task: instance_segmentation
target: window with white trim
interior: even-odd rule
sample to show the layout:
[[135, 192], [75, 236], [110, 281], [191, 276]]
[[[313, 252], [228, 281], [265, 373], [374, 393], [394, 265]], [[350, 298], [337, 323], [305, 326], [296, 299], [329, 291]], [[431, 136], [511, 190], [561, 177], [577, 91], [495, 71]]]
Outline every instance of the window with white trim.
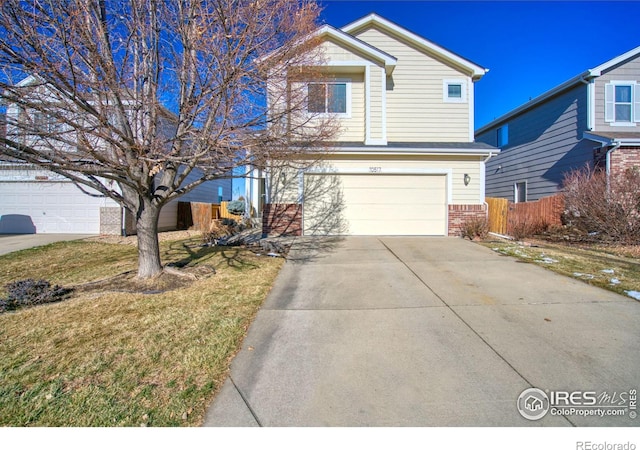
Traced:
[[605, 85], [605, 122], [615, 126], [635, 126], [635, 123], [640, 122], [640, 86], [634, 81], [612, 81]]
[[346, 116], [350, 115], [350, 95], [351, 87], [349, 82], [339, 82], [308, 83], [307, 88], [307, 108], [308, 112], [313, 114], [324, 113], [338, 114]]
[[528, 182], [525, 181], [521, 182], [516, 182], [514, 185], [514, 202], [517, 203], [523, 203], [527, 201], [527, 183]]
[[466, 88], [466, 80], [443, 80], [443, 98], [445, 102], [458, 103], [467, 103]]

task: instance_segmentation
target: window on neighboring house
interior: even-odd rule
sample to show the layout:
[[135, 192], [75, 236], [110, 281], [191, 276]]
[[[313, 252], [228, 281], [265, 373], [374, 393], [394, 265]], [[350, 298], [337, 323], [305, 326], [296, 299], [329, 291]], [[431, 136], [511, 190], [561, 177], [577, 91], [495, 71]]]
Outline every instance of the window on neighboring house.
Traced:
[[605, 85], [605, 121], [613, 125], [620, 125], [635, 126], [635, 122], [640, 122], [640, 88], [635, 81], [613, 81]]
[[35, 111], [33, 119], [34, 125], [36, 133], [49, 134], [57, 134], [61, 132], [62, 124], [59, 120], [40, 111]]
[[332, 82], [330, 83], [312, 83], [308, 84], [308, 113], [322, 113], [349, 114], [349, 83], [345, 82]]
[[509, 140], [508, 131], [508, 124], [506, 124], [501, 127], [497, 129], [497, 146], [499, 147], [503, 147], [507, 145], [508, 145]]
[[466, 81], [462, 80], [443, 80], [443, 97], [445, 102], [460, 103], [466, 103]]
[[526, 181], [522, 182], [519, 182], [515, 183], [514, 188], [514, 199], [515, 203], [523, 203], [527, 201], [527, 185]]

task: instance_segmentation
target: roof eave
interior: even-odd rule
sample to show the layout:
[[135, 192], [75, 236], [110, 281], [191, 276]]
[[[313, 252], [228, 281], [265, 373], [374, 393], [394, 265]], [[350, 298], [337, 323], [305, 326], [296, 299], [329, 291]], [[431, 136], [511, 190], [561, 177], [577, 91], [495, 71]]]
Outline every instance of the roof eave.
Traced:
[[507, 121], [511, 118], [534, 107], [550, 98], [571, 88], [593, 77], [590, 71], [586, 71], [547, 91], [524, 104], [512, 110], [483, 126], [475, 131], [475, 135], [478, 135], [487, 131], [501, 123]]
[[597, 132], [583, 132], [583, 138], [606, 145], [623, 145], [640, 146], [640, 138], [613, 138], [597, 134]]
[[335, 155], [383, 155], [387, 156], [390, 155], [409, 156], [414, 155], [434, 156], [438, 155], [451, 156], [459, 155], [470, 156], [494, 156], [500, 153], [500, 149], [496, 148], [470, 149], [433, 148], [418, 149], [412, 149], [388, 147], [376, 147], [370, 146], [368, 147], [336, 147], [328, 149], [328, 153]]
[[448, 50], [443, 47], [416, 34], [374, 13], [371, 13], [341, 28], [342, 31], [350, 34], [354, 31], [370, 24], [374, 23], [393, 33], [404, 37], [421, 47], [438, 54], [455, 65], [458, 66], [468, 72], [474, 81], [478, 80], [488, 72], [489, 70], [471, 61]]

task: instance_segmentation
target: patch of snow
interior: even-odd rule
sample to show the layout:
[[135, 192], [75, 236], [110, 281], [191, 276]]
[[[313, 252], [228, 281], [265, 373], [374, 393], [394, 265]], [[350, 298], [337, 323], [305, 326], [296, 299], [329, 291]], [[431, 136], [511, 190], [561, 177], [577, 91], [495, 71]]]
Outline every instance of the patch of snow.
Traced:
[[604, 269], [600, 271], [603, 273], [610, 274], [611, 274], [615, 273], [613, 269]]
[[585, 274], [577, 272], [576, 272], [572, 274], [574, 275], [573, 276], [580, 278], [588, 279], [589, 280], [594, 279], [594, 275], [589, 274]]
[[617, 278], [613, 278], [610, 280], [610, 284], [615, 285], [617, 285], [621, 283], [619, 279]]
[[640, 301], [640, 292], [631, 290], [632, 291], [624, 291], [628, 296]]
[[548, 257], [545, 257], [539, 260], [536, 260], [536, 262], [541, 262], [547, 264], [557, 263], [558, 261]]

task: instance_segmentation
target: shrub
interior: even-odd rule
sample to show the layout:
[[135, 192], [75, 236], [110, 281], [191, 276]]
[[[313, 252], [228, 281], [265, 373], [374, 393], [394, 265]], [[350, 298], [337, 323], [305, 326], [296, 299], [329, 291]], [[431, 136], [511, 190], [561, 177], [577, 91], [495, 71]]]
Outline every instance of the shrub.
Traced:
[[510, 235], [516, 240], [521, 240], [525, 238], [544, 233], [549, 229], [549, 224], [543, 221], [532, 222], [522, 221], [523, 222], [516, 223], [511, 226]]
[[52, 287], [48, 281], [42, 280], [25, 279], [6, 284], [5, 287], [8, 293], [6, 298], [0, 301], [0, 311], [2, 312], [17, 309], [23, 307], [27, 307], [64, 300], [73, 290], [56, 285]]
[[612, 240], [626, 244], [636, 244], [640, 239], [640, 191], [638, 187], [640, 183], [640, 171], [635, 168], [612, 174], [608, 177], [603, 170], [594, 170], [587, 166], [582, 169], [573, 171], [565, 176], [563, 183], [566, 206], [564, 221], [583, 232], [598, 236], [605, 240]]
[[477, 217], [475, 218], [467, 219], [462, 226], [462, 238], [468, 238], [471, 240], [478, 238], [483, 239], [487, 237], [489, 231], [488, 222], [485, 217]]
[[237, 223], [234, 219], [228, 218], [221, 218], [220, 221], [221, 225], [232, 228], [236, 226], [237, 224]]
[[229, 213], [236, 215], [243, 215], [245, 212], [245, 203], [244, 201], [236, 200], [237, 201], [232, 201], [227, 204], [227, 209]]

